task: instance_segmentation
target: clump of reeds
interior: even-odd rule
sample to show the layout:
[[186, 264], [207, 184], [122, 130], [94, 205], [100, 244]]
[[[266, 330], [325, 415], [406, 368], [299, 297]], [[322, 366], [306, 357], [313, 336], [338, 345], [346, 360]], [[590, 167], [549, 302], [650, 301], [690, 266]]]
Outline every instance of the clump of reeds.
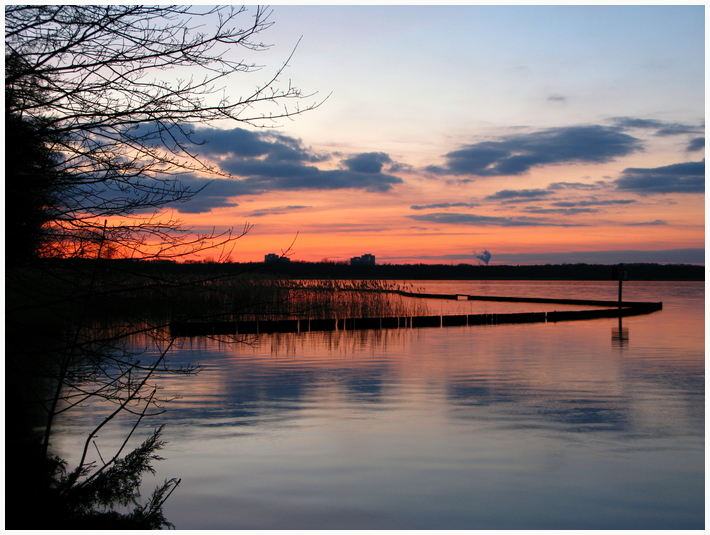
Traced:
[[320, 318], [360, 318], [422, 315], [426, 313], [426, 306], [420, 302], [401, 296], [397, 292], [403, 289], [400, 285], [389, 281], [371, 280], [319, 280], [317, 281], [275, 281], [274, 285], [278, 298], [270, 309], [263, 312], [274, 316], [274, 319], [301, 317]]

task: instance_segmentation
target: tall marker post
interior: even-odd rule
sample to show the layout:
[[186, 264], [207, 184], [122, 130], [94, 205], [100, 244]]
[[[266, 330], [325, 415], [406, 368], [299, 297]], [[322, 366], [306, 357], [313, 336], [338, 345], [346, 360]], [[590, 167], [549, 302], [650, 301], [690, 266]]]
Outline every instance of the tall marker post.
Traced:
[[625, 268], [624, 264], [620, 264], [612, 268], [612, 280], [619, 280], [618, 301], [618, 307], [621, 308], [622, 306], [622, 297], [623, 281], [628, 279], [628, 272]]
[[623, 302], [622, 296], [623, 286], [623, 281], [628, 279], [628, 272], [623, 264], [620, 264], [612, 268], [612, 280], [618, 280], [619, 284], [618, 297], [618, 304], [619, 312], [617, 329], [612, 328], [612, 345], [616, 344], [620, 347], [623, 347], [628, 341], [628, 327], [625, 331], [623, 327], [621, 310]]

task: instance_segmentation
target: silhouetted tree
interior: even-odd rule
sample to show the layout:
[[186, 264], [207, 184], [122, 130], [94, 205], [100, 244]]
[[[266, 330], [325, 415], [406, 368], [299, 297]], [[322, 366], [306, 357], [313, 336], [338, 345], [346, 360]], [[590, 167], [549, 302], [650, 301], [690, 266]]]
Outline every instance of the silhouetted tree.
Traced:
[[[180, 172], [219, 173], [218, 169], [198, 157], [191, 148], [191, 124], [229, 120], [260, 126], [315, 108], [316, 102], [300, 108], [304, 95], [289, 83], [282, 89], [277, 84], [286, 64], [247, 94], [232, 100], [223, 87], [231, 75], [252, 73], [260, 68], [255, 64], [231, 58], [240, 49], [257, 52], [268, 47], [255, 39], [271, 25], [268, 11], [259, 7], [241, 28], [238, 24], [247, 14], [245, 8], [219, 7], [209, 9], [189, 6], [52, 5], [48, 6], [6, 6], [6, 153], [13, 163], [8, 168], [8, 182], [18, 185], [40, 165], [47, 171], [37, 183], [49, 189], [23, 201], [36, 203], [29, 211], [14, 210], [8, 215], [35, 232], [38, 222], [46, 237], [30, 240], [43, 256], [97, 257], [99, 244], [114, 244], [102, 250], [133, 258], [181, 256], [234, 239], [230, 233], [199, 235], [187, 234], [178, 221], [161, 219], [155, 213], [166, 204], [184, 202], [197, 193], [179, 182]], [[180, 70], [185, 78], [168, 79], [170, 69]], [[20, 157], [25, 146], [35, 153], [28, 159]], [[9, 193], [21, 196], [14, 188]], [[21, 139], [31, 137], [28, 145]]]
[[[160, 412], [162, 405], [151, 382], [162, 373], [193, 373], [193, 368], [172, 369], [165, 363], [170, 337], [157, 340], [168, 345], [160, 357], [147, 364], [129, 349], [128, 338], [140, 332], [158, 333], [160, 323], [136, 312], [125, 316], [120, 327], [95, 324], [98, 310], [115, 306], [112, 299], [129, 292], [134, 303], [148, 301], [168, 287], [201, 286], [211, 275], [189, 282], [162, 279], [133, 265], [106, 264], [108, 258], [169, 259], [230, 243], [248, 231], [195, 234], [175, 220], [160, 217], [162, 207], [186, 201], [198, 193], [180, 183], [180, 173], [221, 173], [194, 153], [191, 125], [226, 119], [261, 127], [316, 107], [317, 103], [299, 107], [303, 94], [289, 84], [279, 89], [279, 81], [288, 61], [243, 96], [232, 98], [223, 89], [231, 75], [258, 72], [258, 65], [231, 58], [239, 49], [256, 52], [266, 48], [256, 37], [270, 26], [269, 11], [258, 7], [249, 18], [245, 8], [223, 7], [91, 5], [6, 6], [5, 62], [6, 188], [6, 322], [7, 450], [6, 497], [7, 527], [17, 528], [171, 527], [162, 514], [162, 505], [179, 481], [167, 480], [142, 507], [136, 501], [142, 473], [153, 471], [150, 464], [163, 444], [159, 428], [140, 447], [121, 457], [133, 430], [115, 454], [92, 462], [86, 454], [91, 446], [99, 450], [90, 433], [77, 468], [67, 471], [65, 462], [51, 455], [52, 426], [58, 415], [96, 399], [114, 404], [114, 409], [98, 426], [97, 431], [120, 414], [135, 414], [136, 426], [146, 416]], [[118, 513], [113, 507], [137, 505], [131, 513]], [[188, 75], [169, 80], [171, 68]]]
[[5, 195], [9, 201], [5, 206], [5, 246], [9, 262], [25, 261], [35, 255], [44, 248], [43, 229], [54, 217], [49, 207], [56, 204], [51, 196], [59, 189], [59, 185], [52, 171], [53, 164], [52, 157], [38, 128], [29, 121], [22, 120], [19, 116], [7, 114], [5, 120], [6, 131], [10, 134], [6, 137], [5, 150], [6, 157], [5, 176]]

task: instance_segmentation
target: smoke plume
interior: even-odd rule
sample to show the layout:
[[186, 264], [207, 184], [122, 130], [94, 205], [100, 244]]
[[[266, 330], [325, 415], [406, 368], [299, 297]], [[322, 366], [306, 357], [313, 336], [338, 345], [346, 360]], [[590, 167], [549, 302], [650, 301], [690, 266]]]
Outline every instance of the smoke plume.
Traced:
[[484, 250], [483, 252], [479, 254], [475, 254], [475, 257], [481, 261], [488, 265], [490, 259], [492, 255], [491, 254], [488, 250]]

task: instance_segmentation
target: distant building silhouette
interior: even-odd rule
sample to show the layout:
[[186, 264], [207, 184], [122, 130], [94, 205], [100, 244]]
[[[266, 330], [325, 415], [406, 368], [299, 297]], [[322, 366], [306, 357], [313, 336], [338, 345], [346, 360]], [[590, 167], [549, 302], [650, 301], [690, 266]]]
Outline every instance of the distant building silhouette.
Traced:
[[290, 262], [290, 258], [286, 257], [281, 257], [280, 255], [269, 253], [271, 254], [266, 254], [264, 258], [264, 262], [268, 264], [270, 263], [274, 263], [279, 262], [288, 263]]
[[370, 254], [365, 254], [359, 257], [354, 257], [350, 259], [350, 265], [362, 265], [375, 266], [375, 256]]

